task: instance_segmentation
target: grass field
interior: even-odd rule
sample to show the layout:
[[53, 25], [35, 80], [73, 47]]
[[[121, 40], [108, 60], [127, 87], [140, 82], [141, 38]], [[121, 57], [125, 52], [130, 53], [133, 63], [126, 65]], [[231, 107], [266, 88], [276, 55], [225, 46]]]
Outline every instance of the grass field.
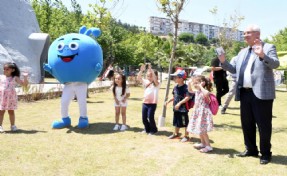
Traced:
[[[200, 141], [197, 136], [193, 136], [190, 142], [182, 143], [177, 139], [170, 140], [166, 138], [173, 132], [172, 121], [172, 111], [171, 106], [168, 107], [166, 123], [166, 127], [160, 128], [158, 133], [155, 137], [138, 133], [144, 129], [141, 120], [141, 101], [144, 90], [140, 87], [132, 87], [127, 112], [127, 123], [130, 128], [124, 132], [116, 132], [112, 131], [114, 124], [114, 111], [112, 95], [109, 91], [101, 93], [90, 94], [88, 101], [88, 114], [90, 122], [90, 129], [80, 130], [75, 127], [78, 121], [79, 115], [77, 102], [72, 102], [70, 106], [70, 115], [72, 119], [72, 127], [58, 130], [51, 129], [52, 120], [60, 119], [60, 99], [45, 100], [29, 103], [19, 102], [19, 108], [16, 112], [16, 124], [20, 130], [15, 133], [9, 132], [9, 117], [5, 114], [3, 126], [8, 131], [0, 135], [1, 146], [0, 155], [0, 176], [20, 175], [46, 175], [50, 176], [91, 175], [99, 175], [116, 176], [120, 175], [143, 176], [169, 176], [180, 175], [184, 176], [197, 175], [252, 175], [268, 175], [287, 175], [287, 133], [287, 114], [286, 105], [287, 99], [286, 92], [277, 92], [277, 98], [274, 103], [274, 110], [272, 144], [273, 159], [271, 163], [263, 166], [259, 164], [259, 158], [239, 158], [234, 155], [244, 150], [243, 139], [239, 114], [239, 103], [233, 101], [225, 115], [218, 114], [214, 117], [215, 129], [209, 134], [214, 151], [207, 154], [200, 153], [192, 147], [192, 143]], [[162, 84], [160, 99], [156, 113], [156, 119], [161, 115], [165, 88]]]

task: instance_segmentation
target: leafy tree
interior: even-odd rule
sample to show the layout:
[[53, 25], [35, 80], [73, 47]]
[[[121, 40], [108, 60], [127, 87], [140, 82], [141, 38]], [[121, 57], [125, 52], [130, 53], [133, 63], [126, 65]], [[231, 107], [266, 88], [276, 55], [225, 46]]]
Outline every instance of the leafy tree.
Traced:
[[[117, 26], [115, 21], [112, 17], [110, 10], [112, 8], [117, 5], [118, 0], [113, 1], [109, 0], [97, 0], [95, 4], [89, 4], [89, 6], [92, 10], [87, 12], [87, 16], [86, 14], [82, 19], [82, 24], [87, 26], [88, 27], [97, 27], [101, 29], [102, 33], [101, 37], [98, 40], [102, 47], [104, 55], [104, 62], [106, 66], [106, 68], [109, 64], [114, 63], [115, 59], [115, 47], [116, 49], [115, 43], [117, 39], [113, 37], [116, 35], [119, 36], [121, 35], [117, 35], [115, 31], [119, 29], [119, 28], [115, 29]], [[114, 2], [111, 6], [108, 2]]]
[[[133, 33], [139, 33], [143, 30], [140, 29], [142, 28], [134, 25], [131, 25], [126, 23], [122, 23], [120, 19], [119, 21], [118, 19], [117, 24], [123, 27], [127, 30]], [[145, 29], [144, 30], [145, 32]]]
[[[218, 34], [218, 38], [219, 42], [218, 45], [222, 46], [226, 52], [230, 47], [231, 49], [234, 39], [234, 34], [236, 34], [241, 23], [243, 21], [245, 17], [240, 15], [240, 14], [235, 11], [234, 14], [230, 15], [229, 18], [230, 19], [223, 19], [222, 25], [217, 25], [219, 26], [223, 26], [219, 29]], [[218, 9], [216, 6], [209, 11], [216, 17], [217, 15]]]
[[83, 16], [81, 7], [79, 3], [78, 4], [76, 0], [71, 0], [72, 12], [71, 10], [69, 17], [70, 15], [70, 19], [68, 24], [67, 22], [68, 27], [70, 24], [70, 27], [71, 31], [69, 32], [74, 32], [79, 30], [79, 24], [81, 24]]
[[181, 33], [178, 38], [180, 42], [181, 41], [187, 43], [194, 43], [194, 35], [189, 33]]
[[199, 33], [196, 37], [195, 39], [196, 43], [206, 46], [208, 45], [208, 40], [206, 36], [202, 33]]
[[[177, 46], [178, 34], [179, 16], [184, 7], [189, 1], [187, 0], [156, 0], [160, 7], [158, 8], [170, 18], [174, 25], [173, 42], [171, 56], [169, 66], [168, 76], [170, 77], [173, 65], [173, 61], [175, 57], [176, 47]], [[170, 84], [170, 79], [168, 79], [164, 101], [167, 101], [169, 92]], [[165, 119], [166, 113], [166, 106], [163, 106], [162, 118], [163, 116]]]
[[[32, 0], [31, 4], [34, 9], [41, 31], [45, 33], [49, 33], [50, 37], [51, 37], [51, 41], [55, 40], [56, 38], [67, 33], [74, 32], [78, 31], [79, 27], [75, 25], [74, 19], [75, 19], [73, 16], [74, 12], [69, 12], [68, 10], [62, 2], [61, 0]], [[76, 1], [73, 1], [73, 5], [78, 14], [78, 18], [80, 21], [81, 12], [79, 4], [76, 3]]]
[[179, 52], [177, 52], [177, 56], [178, 58], [175, 63], [177, 65], [182, 66], [180, 67], [198, 66], [209, 65], [210, 63], [210, 58], [213, 58], [214, 56], [214, 50], [199, 44], [191, 44], [187, 45], [180, 45]]
[[139, 57], [143, 58], [143, 62], [146, 63], [148, 58], [152, 59], [153, 58], [154, 48], [155, 48], [157, 43], [156, 42], [152, 34], [148, 34], [143, 32], [139, 34], [138, 33], [139, 39], [139, 40], [136, 45], [137, 46], [137, 50], [135, 51], [138, 56]]
[[40, 25], [40, 28], [42, 32], [47, 33], [49, 32], [51, 20], [52, 12], [52, 8], [54, 5], [54, 1], [52, 0], [34, 0], [30, 3], [32, 3], [32, 7], [33, 7], [37, 18]]
[[246, 47], [246, 44], [243, 42], [238, 41], [234, 41], [232, 45], [232, 48], [231, 46], [227, 52], [226, 50], [226, 57], [230, 59], [238, 54], [241, 49]]
[[277, 51], [287, 51], [287, 27], [279, 31], [276, 35], [272, 36], [272, 41], [270, 41], [268, 42], [275, 44], [273, 45], [277, 45], [276, 46]]
[[213, 38], [209, 40], [209, 43], [212, 45], [217, 45], [219, 43], [219, 39], [217, 38]]

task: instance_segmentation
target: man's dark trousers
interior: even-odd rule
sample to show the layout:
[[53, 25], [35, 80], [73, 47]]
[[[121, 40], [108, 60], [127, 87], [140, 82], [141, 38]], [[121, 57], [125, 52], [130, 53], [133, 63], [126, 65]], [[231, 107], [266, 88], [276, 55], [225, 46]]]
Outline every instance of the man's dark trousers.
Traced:
[[252, 89], [248, 89], [240, 88], [240, 103], [241, 121], [246, 149], [251, 152], [257, 152], [258, 150], [256, 144], [256, 124], [259, 130], [260, 142], [260, 153], [264, 156], [271, 156], [271, 145], [272, 121], [272, 112], [273, 100], [262, 100], [257, 98], [253, 93]]

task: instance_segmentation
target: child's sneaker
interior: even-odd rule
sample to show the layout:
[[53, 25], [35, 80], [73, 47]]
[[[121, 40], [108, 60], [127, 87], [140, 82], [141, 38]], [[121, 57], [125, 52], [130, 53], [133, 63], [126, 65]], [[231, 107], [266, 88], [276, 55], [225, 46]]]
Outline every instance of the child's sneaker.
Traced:
[[119, 130], [120, 126], [117, 124], [116, 124], [113, 129], [115, 131]]
[[149, 134], [144, 130], [138, 133], [145, 134]]
[[172, 139], [179, 137], [179, 136], [180, 135], [176, 134], [173, 133], [172, 135], [167, 138]]
[[181, 142], [187, 142], [189, 138], [185, 136], [181, 139]]
[[2, 126], [0, 126], [0, 133], [4, 133], [4, 130]]
[[124, 131], [128, 129], [129, 128], [125, 125], [122, 125], [120, 129], [120, 131]]
[[11, 131], [15, 132], [16, 131], [19, 129], [14, 125], [12, 126], [11, 127]]
[[204, 147], [206, 146], [201, 143], [197, 143], [193, 145], [194, 148], [199, 149], [206, 148]]
[[211, 152], [213, 149], [211, 146], [207, 146], [204, 148], [200, 149], [200, 152], [205, 153]]

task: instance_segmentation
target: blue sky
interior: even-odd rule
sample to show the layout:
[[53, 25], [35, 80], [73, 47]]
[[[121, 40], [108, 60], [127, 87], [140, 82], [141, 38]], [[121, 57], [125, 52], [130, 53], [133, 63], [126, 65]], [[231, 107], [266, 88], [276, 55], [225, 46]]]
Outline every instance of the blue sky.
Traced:
[[[261, 28], [261, 38], [264, 39], [271, 35], [278, 33], [280, 29], [287, 27], [287, 1], [283, 0], [219, 0], [190, 0], [180, 15], [180, 19], [195, 22], [208, 24], [221, 25], [224, 18], [229, 18], [229, 16], [235, 14], [235, 12], [245, 17], [239, 28], [240, 30], [244, 30], [248, 24], [258, 24]], [[148, 27], [148, 21], [150, 16], [166, 17], [164, 13], [159, 12], [155, 0], [120, 0], [120, 2], [114, 9], [110, 9], [114, 18], [119, 19], [123, 22], [140, 26]], [[81, 6], [83, 11], [91, 10], [88, 6], [88, 4], [97, 2], [99, 0], [76, 0]], [[216, 6], [218, 9], [218, 15], [216, 16], [212, 15], [209, 10]], [[70, 0], [62, 0], [69, 9], [70, 7]]]

